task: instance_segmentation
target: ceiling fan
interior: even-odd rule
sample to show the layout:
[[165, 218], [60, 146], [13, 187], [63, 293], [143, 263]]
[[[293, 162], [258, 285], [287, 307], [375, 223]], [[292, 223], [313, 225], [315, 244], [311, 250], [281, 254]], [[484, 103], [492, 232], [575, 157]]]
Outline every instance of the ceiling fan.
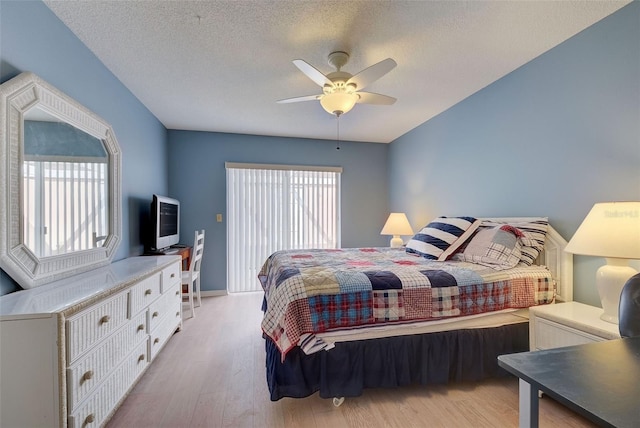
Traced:
[[360, 91], [367, 86], [380, 78], [398, 65], [393, 59], [388, 58], [369, 67], [354, 75], [340, 70], [349, 61], [349, 54], [342, 51], [336, 51], [328, 55], [328, 63], [337, 70], [325, 75], [304, 60], [297, 59], [292, 62], [310, 79], [323, 88], [323, 93], [318, 95], [311, 95], [285, 99], [276, 102], [281, 103], [289, 103], [315, 100], [319, 100], [322, 107], [329, 113], [339, 116], [351, 110], [356, 103], [380, 105], [391, 105], [397, 100], [392, 97], [375, 93]]

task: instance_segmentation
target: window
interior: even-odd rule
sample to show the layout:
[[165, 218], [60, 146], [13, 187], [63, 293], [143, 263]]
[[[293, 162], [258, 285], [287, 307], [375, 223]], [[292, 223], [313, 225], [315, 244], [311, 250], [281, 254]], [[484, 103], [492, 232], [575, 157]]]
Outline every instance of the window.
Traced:
[[227, 163], [227, 228], [228, 288], [229, 292], [257, 291], [261, 289], [257, 275], [268, 256], [278, 250], [313, 248], [340, 248], [340, 182], [341, 168], [327, 167], [308, 167]]

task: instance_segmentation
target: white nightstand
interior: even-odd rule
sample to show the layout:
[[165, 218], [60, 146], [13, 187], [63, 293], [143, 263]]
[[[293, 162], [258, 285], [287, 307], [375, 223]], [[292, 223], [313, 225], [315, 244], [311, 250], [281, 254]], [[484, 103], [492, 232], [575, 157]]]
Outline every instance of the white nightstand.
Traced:
[[620, 338], [618, 325], [601, 320], [602, 309], [576, 302], [566, 302], [541, 306], [531, 307], [529, 311], [530, 322], [529, 326], [530, 340], [530, 350], [540, 350]]

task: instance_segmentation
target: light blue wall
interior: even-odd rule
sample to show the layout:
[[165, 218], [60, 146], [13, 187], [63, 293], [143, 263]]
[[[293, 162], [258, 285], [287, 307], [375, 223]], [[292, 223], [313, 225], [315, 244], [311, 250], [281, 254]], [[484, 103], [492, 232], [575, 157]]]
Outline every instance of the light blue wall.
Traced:
[[[341, 150], [336, 150], [336, 141], [270, 137], [247, 135], [169, 130], [169, 156], [171, 161], [169, 171], [169, 196], [179, 199], [181, 203], [181, 242], [186, 243], [193, 239], [193, 230], [205, 228], [206, 240], [202, 266], [202, 290], [226, 290], [226, 179], [225, 162], [268, 163], [277, 164], [339, 166], [343, 167], [341, 181], [342, 247], [348, 247], [388, 245], [388, 237], [378, 235], [387, 217], [387, 156], [388, 144], [341, 142]], [[221, 212], [225, 221], [217, 224], [214, 216]]]
[[[547, 215], [553, 225], [568, 241], [594, 203], [602, 201], [640, 200], [640, 3], [634, 2], [396, 140], [391, 144], [389, 152], [389, 190], [391, 211], [406, 211], [415, 230], [437, 215], [515, 216]], [[575, 300], [600, 306], [594, 283], [596, 269], [605, 262], [602, 258], [575, 256]]]
[[[166, 193], [168, 188], [167, 174], [168, 162], [166, 145], [167, 131], [162, 125], [62, 22], [41, 1], [0, 1], [0, 84], [24, 71], [31, 71], [90, 109], [112, 125], [122, 150], [122, 172], [123, 238], [114, 258], [116, 260], [142, 253], [143, 249], [140, 238], [141, 218], [148, 213], [152, 193]], [[0, 271], [0, 295], [13, 290], [16, 285], [4, 272]]]

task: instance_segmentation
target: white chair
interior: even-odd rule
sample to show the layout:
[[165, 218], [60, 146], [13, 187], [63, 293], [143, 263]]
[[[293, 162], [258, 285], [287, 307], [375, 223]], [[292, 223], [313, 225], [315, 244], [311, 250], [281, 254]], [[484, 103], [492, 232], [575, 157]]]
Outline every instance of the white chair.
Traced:
[[[192, 318], [195, 317], [194, 306], [201, 306], [200, 275], [200, 268], [204, 245], [205, 230], [200, 231], [196, 230], [195, 233], [194, 243], [191, 254], [189, 269], [188, 271], [182, 271], [183, 298], [187, 296]], [[194, 305], [194, 290], [197, 298], [197, 305]]]

